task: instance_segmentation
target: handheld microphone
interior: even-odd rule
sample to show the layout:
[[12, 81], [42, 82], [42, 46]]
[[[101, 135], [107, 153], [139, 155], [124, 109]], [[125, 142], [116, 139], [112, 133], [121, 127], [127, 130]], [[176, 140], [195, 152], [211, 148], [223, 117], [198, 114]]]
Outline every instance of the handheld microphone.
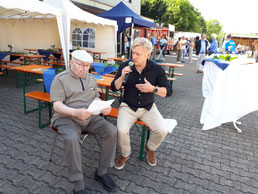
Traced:
[[[123, 82], [124, 84], [127, 83], [127, 82], [129, 75], [130, 72], [128, 72], [125, 76], [125, 78]], [[130, 67], [131, 69], [133, 66], [133, 62], [131, 60], [128, 64]]]

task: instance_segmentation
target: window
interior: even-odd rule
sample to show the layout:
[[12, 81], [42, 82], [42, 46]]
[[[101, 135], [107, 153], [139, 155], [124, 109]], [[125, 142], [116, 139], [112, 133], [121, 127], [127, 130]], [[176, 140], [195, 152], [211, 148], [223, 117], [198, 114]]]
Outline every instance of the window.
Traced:
[[78, 46], [78, 44], [81, 48], [82, 44], [82, 40], [81, 42], [82, 38], [82, 32], [80, 28], [74, 28], [73, 32], [72, 33], [72, 46]]
[[90, 48], [95, 48], [95, 29], [90, 28], [86, 28], [84, 31], [83, 36], [83, 47]]
[[77, 48], [78, 44], [80, 47], [91, 48], [95, 48], [95, 38], [96, 30], [91, 28], [74, 28], [72, 34], [72, 46], [76, 46]]

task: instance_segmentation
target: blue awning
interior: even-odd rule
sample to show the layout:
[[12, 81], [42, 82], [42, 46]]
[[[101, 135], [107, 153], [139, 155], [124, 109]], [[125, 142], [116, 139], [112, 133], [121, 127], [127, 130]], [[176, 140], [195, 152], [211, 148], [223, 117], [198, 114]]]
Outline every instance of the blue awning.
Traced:
[[[151, 27], [155, 28], [156, 24], [147, 20], [144, 19], [135, 13], [129, 8], [121, 1], [120, 3], [108, 11], [105, 12], [98, 15], [98, 16], [109, 19], [116, 20], [118, 25], [118, 34], [125, 30], [125, 29], [129, 27], [134, 23], [134, 26], [139, 27]], [[126, 23], [127, 18], [132, 18], [131, 21], [132, 19], [131, 23]]]

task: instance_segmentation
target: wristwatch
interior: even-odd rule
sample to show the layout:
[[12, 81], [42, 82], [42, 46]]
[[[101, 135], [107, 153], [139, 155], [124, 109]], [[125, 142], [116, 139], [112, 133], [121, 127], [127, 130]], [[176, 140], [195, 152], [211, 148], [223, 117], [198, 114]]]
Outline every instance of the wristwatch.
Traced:
[[154, 87], [153, 92], [155, 95], [158, 91], [158, 88], [156, 87]]

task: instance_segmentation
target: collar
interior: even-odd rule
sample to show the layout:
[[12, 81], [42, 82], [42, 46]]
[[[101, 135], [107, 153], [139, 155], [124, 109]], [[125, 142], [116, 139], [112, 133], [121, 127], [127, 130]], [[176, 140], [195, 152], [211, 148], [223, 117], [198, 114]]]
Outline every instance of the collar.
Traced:
[[[153, 64], [154, 62], [148, 59], [147, 60], [146, 65], [144, 69], [143, 68], [142, 73], [146, 71], [151, 70], [153, 68]], [[137, 72], [138, 72], [135, 67], [134, 65], [132, 68], [132, 69]]]

